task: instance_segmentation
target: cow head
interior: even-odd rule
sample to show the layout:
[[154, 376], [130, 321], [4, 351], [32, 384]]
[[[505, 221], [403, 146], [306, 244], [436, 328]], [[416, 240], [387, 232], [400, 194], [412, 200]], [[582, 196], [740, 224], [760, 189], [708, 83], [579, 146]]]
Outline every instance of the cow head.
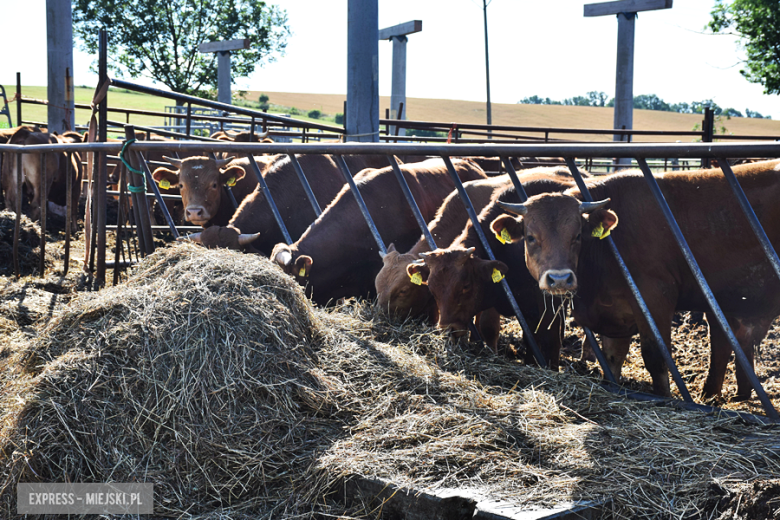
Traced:
[[582, 202], [572, 196], [559, 193], [536, 195], [523, 204], [510, 204], [499, 202], [500, 207], [517, 216], [501, 215], [491, 223], [491, 230], [505, 242], [524, 241], [526, 264], [530, 273], [539, 284], [540, 289], [552, 295], [565, 295], [577, 291], [577, 271], [579, 255], [583, 241], [605, 238], [617, 224], [617, 214], [603, 207], [610, 202], [610, 198], [597, 202]]
[[311, 257], [306, 255], [298, 255], [296, 249], [292, 246], [283, 243], [279, 243], [272, 249], [271, 259], [281, 267], [286, 273], [296, 277], [297, 280], [303, 284], [305, 284], [304, 280], [310, 276], [313, 261]]
[[260, 236], [260, 233], [250, 234], [242, 234], [239, 229], [231, 226], [210, 226], [201, 232], [191, 234], [185, 237], [178, 237], [180, 241], [190, 240], [209, 248], [224, 248], [236, 250], [240, 250], [252, 243]]
[[419, 255], [411, 253], [400, 254], [391, 243], [386, 254], [380, 253], [384, 265], [375, 278], [375, 286], [377, 293], [377, 305], [388, 313], [399, 317], [429, 315], [430, 319], [435, 319], [435, 306], [430, 292], [426, 285], [413, 283], [407, 272], [407, 266], [420, 259]]
[[468, 333], [468, 327], [478, 312], [493, 306], [492, 302], [487, 304], [489, 290], [495, 284], [501, 281], [509, 268], [502, 262], [482, 259], [474, 255], [474, 247], [466, 249], [453, 247], [453, 248], [425, 253], [421, 253], [422, 259], [407, 266], [407, 274], [413, 282], [426, 284], [436, 301], [439, 313], [439, 328], [448, 332], [452, 337], [459, 338]]
[[205, 225], [217, 214], [221, 201], [223, 185], [230, 186], [245, 176], [245, 170], [237, 165], [230, 165], [232, 157], [214, 160], [204, 157], [193, 157], [181, 160], [164, 157], [177, 171], [163, 167], [156, 169], [152, 176], [161, 188], [167, 189], [172, 186], [178, 187], [181, 193], [185, 214], [185, 220], [197, 225]]

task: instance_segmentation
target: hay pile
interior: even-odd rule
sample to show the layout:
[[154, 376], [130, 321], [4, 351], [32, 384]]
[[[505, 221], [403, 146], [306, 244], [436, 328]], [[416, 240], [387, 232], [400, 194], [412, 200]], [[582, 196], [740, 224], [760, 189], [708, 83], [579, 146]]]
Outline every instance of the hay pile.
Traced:
[[575, 500], [612, 501], [607, 516], [618, 518], [698, 518], [715, 482], [726, 489], [731, 483], [779, 475], [776, 431], [620, 399], [583, 378], [541, 370], [478, 352], [447, 347], [442, 336], [418, 324], [391, 325], [368, 304], [351, 302], [326, 312], [312, 307], [297, 284], [263, 258], [181, 244], [152, 254], [123, 285], [76, 298], [19, 356], [19, 376], [7, 384], [1, 397], [0, 517], [14, 514], [17, 481], [144, 482], [155, 484], [155, 512], [166, 516], [208, 518], [309, 518], [324, 514], [376, 519], [377, 506], [357, 500], [345, 505], [338, 497], [346, 481], [356, 477], [381, 478], [400, 486], [429, 491], [459, 487], [533, 508]]
[[[20, 272], [22, 276], [39, 274], [40, 252], [40, 240], [41, 232], [39, 224], [30, 220], [26, 215], [22, 215], [20, 222], [19, 256]], [[14, 274], [13, 253], [13, 242], [16, 213], [8, 210], [2, 210], [0, 214], [0, 276], [10, 276]], [[52, 266], [56, 258], [51, 252], [51, 248], [46, 249], [45, 267], [48, 268]]]

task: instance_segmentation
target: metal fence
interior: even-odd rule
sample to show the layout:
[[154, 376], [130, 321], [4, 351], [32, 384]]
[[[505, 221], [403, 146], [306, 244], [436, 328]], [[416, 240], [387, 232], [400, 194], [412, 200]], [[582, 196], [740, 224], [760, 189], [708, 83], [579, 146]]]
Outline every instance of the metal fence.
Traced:
[[[431, 247], [436, 246], [394, 159], [395, 155], [426, 155], [442, 157], [466, 207], [470, 218], [489, 258], [495, 258], [479, 224], [476, 213], [450, 161], [452, 156], [474, 156], [497, 157], [502, 160], [522, 200], [526, 197], [509, 158], [554, 155], [564, 157], [585, 199], [590, 200], [588, 190], [574, 163], [574, 158], [593, 157], [630, 157], [636, 160], [684, 255], [721, 327], [727, 332], [738, 363], [747, 374], [766, 412], [766, 421], [778, 423], [778, 415], [729, 326], [697, 264], [647, 164], [647, 157], [702, 157], [719, 160], [725, 175], [776, 273], [780, 278], [780, 261], [762, 229], [725, 158], [780, 156], [780, 144], [685, 144], [667, 145], [649, 144], [487, 145], [349, 144], [249, 144], [205, 142], [152, 142], [136, 141], [126, 147], [131, 152], [131, 160], [144, 174], [128, 178], [123, 175], [118, 197], [125, 196], [125, 185], [146, 186], [164, 207], [163, 201], [144, 159], [144, 152], [161, 151], [207, 154], [227, 152], [233, 155], [243, 154], [249, 157], [253, 170], [288, 244], [293, 242], [253, 157], [263, 153], [289, 155], [296, 165], [295, 154], [329, 154], [334, 156], [357, 201], [380, 251], [385, 252], [385, 245], [343, 159], [347, 154], [374, 154], [387, 156], [406, 197], [407, 202]], [[662, 337], [616, 246], [610, 237], [608, 243], [648, 322], [652, 324], [656, 343], [683, 398], [682, 407], [709, 410], [706, 406], [695, 404], [678, 372]], [[0, 152], [6, 153], [6, 160], [21, 160], [21, 154], [58, 151], [88, 153], [95, 153], [98, 164], [105, 164], [105, 155], [119, 155], [122, 143], [88, 143], [29, 146], [1, 145]], [[105, 271], [105, 250], [100, 256], [100, 247], [105, 247], [105, 213], [106, 179], [95, 184], [94, 198], [98, 201], [95, 207], [93, 234], [103, 238], [93, 242], [99, 253], [93, 259], [98, 279]], [[134, 237], [138, 244], [138, 252], [142, 257], [154, 250], [144, 195], [137, 189], [132, 192], [136, 226]], [[542, 367], [546, 363], [507, 283], [504, 279], [502, 287], [523, 329], [527, 343]], [[316, 201], [306, 180], [306, 175], [297, 164], [298, 177], [306, 189], [313, 207], [320, 208], [325, 201]], [[592, 334], [588, 333], [607, 379], [615, 381]], [[115, 252], [114, 267], [119, 268], [119, 246]], [[167, 216], [168, 225], [173, 233], [177, 233], [171, 218]], [[133, 136], [132, 129], [127, 128], [128, 140]], [[120, 232], [124, 215], [117, 224]]]

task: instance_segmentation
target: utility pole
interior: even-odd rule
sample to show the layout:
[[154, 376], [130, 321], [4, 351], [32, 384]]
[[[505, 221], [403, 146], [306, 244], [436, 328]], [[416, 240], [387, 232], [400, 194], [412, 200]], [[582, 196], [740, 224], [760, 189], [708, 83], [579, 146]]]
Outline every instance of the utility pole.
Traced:
[[[487, 0], [483, 0], [484, 27], [485, 43], [485, 52], [486, 74], [487, 102], [487, 124], [492, 126], [492, 115], [490, 91], [489, 57], [488, 46], [487, 10]], [[488, 128], [488, 138], [492, 139], [492, 131]]]

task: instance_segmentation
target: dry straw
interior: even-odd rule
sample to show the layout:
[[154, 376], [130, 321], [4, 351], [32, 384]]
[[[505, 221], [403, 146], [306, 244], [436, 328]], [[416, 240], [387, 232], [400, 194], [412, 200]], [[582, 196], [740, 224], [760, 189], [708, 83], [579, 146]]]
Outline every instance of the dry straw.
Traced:
[[265, 259], [232, 252], [203, 250], [187, 243], [158, 251], [140, 265], [126, 283], [99, 292], [83, 294], [65, 308], [4, 366], [2, 403], [0, 517], [15, 514], [16, 482], [146, 482], [155, 484], [155, 512], [161, 516], [191, 518], [377, 518], [377, 506], [357, 500], [346, 506], [338, 498], [345, 481], [357, 477], [380, 478], [401, 486], [430, 492], [456, 487], [535, 508], [576, 500], [610, 501], [604, 516], [616, 518], [712, 518], [710, 487], [777, 477], [780, 469], [775, 430], [625, 400], [603, 391], [590, 379], [533, 368], [480, 351], [449, 347], [438, 332], [416, 323], [391, 324], [367, 302], [350, 302], [325, 312], [312, 306], [298, 285]]

